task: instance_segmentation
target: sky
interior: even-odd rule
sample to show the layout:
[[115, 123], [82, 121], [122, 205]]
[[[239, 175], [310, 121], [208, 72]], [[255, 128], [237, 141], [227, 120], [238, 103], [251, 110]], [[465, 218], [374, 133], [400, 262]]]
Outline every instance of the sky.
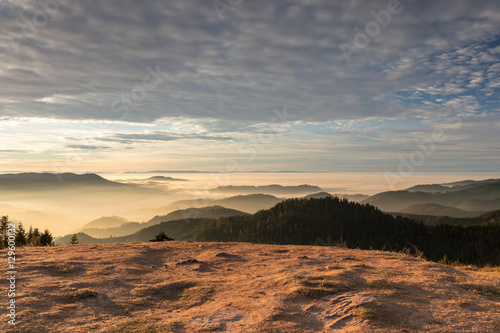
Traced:
[[0, 171], [111, 172], [160, 170], [246, 171], [359, 172], [382, 172], [401, 176], [408, 172], [495, 173], [499, 172], [500, 78], [500, 1], [421, 1], [241, 0], [143, 0], [76, 1], [62, 0], [17, 1], [0, 0]]

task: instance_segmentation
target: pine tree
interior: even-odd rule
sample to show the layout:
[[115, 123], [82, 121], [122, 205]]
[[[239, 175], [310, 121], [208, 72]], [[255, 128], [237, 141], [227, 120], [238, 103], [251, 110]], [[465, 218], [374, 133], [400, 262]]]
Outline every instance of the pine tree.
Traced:
[[53, 237], [51, 233], [50, 233], [48, 229], [45, 229], [43, 233], [41, 234], [39, 238], [40, 240], [40, 245], [43, 246], [49, 246], [53, 245]]
[[168, 236], [164, 231], [162, 231], [156, 235], [154, 239], [150, 240], [150, 242], [159, 242], [168, 241], [172, 241], [173, 239], [169, 237]]
[[8, 234], [8, 222], [9, 224], [8, 216], [2, 216], [0, 219], [0, 248], [3, 248], [7, 247], [8, 239], [7, 232]]
[[30, 226], [30, 230], [29, 235], [31, 234], [31, 236], [29, 238], [29, 243], [27, 243], [31, 246], [39, 246], [41, 245], [41, 241], [40, 240], [41, 236], [40, 232], [38, 228], [34, 228], [33, 230]]
[[32, 245], [31, 242], [33, 238], [33, 229], [31, 225], [30, 226], [28, 233], [26, 235], [26, 244], [28, 245]]
[[15, 241], [17, 246], [22, 246], [26, 245], [27, 242], [26, 237], [26, 233], [24, 228], [21, 222], [18, 225], [16, 233]]
[[74, 245], [79, 244], [79, 242], [78, 238], [76, 234], [74, 234], [71, 239], [69, 243], [70, 245]]

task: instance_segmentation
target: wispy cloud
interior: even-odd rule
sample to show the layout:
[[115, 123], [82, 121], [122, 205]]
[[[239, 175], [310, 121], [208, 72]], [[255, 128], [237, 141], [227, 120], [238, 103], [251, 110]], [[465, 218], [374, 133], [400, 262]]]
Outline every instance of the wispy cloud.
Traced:
[[[90, 154], [117, 149], [133, 149], [148, 142], [160, 146], [186, 144], [186, 152], [195, 149], [225, 156], [243, 140], [251, 141], [257, 135], [274, 134], [277, 141], [258, 157], [268, 159], [278, 151], [278, 144], [284, 144], [283, 163], [295, 163], [307, 157], [319, 164], [312, 169], [327, 169], [334, 159], [326, 156], [363, 142], [356, 150], [383, 159], [396, 144], [410, 140], [409, 133], [425, 133], [444, 108], [451, 108], [472, 98], [479, 102], [474, 117], [467, 118], [468, 125], [455, 132], [471, 155], [480, 138], [500, 142], [498, 131], [483, 131], [499, 121], [500, 63], [500, 3], [495, 1], [401, 1], [402, 10], [361, 51], [353, 54], [348, 64], [339, 45], [352, 42], [358, 28], [364, 31], [368, 22], [375, 20], [373, 14], [387, 8], [388, 1], [348, 1], [293, 0], [245, 1], [221, 20], [210, 1], [150, 1], [116, 0], [92, 3], [57, 0], [58, 8], [44, 9], [40, 1], [3, 1], [0, 13], [0, 84], [0, 128], [5, 128], [3, 149], [17, 143], [22, 149], [55, 152], [74, 150]], [[295, 116], [293, 125], [270, 129], [268, 125], [273, 116], [272, 110], [284, 106]], [[64, 129], [57, 125], [43, 129], [28, 120], [34, 118], [65, 122]], [[161, 84], [142, 89], [154, 77], [151, 68], [161, 77]], [[308, 146], [320, 147], [315, 155], [305, 153], [305, 141]], [[33, 23], [36, 14], [48, 20]], [[9, 126], [18, 121], [16, 133]], [[66, 138], [84, 139], [83, 144]]]

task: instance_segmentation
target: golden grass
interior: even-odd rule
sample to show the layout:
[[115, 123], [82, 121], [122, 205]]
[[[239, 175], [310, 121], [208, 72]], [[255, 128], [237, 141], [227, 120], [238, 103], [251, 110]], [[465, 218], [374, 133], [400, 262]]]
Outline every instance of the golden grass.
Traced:
[[85, 270], [80, 263], [74, 263], [68, 262], [70, 263], [66, 263], [48, 264], [43, 267], [45, 271], [47, 271], [50, 276], [59, 277], [67, 277], [76, 276], [82, 274]]
[[488, 297], [500, 297], [500, 290], [497, 289], [492, 287], [480, 285], [479, 284], [457, 283], [459, 284], [454, 284], [466, 290], [471, 291], [480, 295]]
[[311, 298], [320, 298], [329, 295], [337, 294], [343, 292], [352, 290], [357, 286], [357, 282], [347, 274], [343, 273], [332, 275], [304, 276], [299, 275], [295, 277], [297, 284], [298, 282], [299, 288], [295, 290], [295, 294]]
[[151, 323], [147, 320], [140, 320], [130, 319], [132, 320], [127, 320], [119, 323], [110, 329], [109, 333], [160, 333], [172, 331], [171, 327], [166, 327], [155, 323]]
[[158, 286], [152, 285], [142, 286], [132, 290], [131, 294], [135, 296], [133, 303], [137, 305], [144, 305], [162, 303], [166, 306], [173, 309], [185, 309], [203, 304], [212, 292], [213, 288], [198, 286], [192, 282], [177, 282]]
[[374, 280], [368, 281], [366, 286], [371, 289], [382, 290], [397, 290], [398, 288], [395, 284], [385, 279], [376, 279]]
[[[496, 331], [500, 322], [500, 271], [500, 267], [466, 268], [444, 266], [424, 260], [408, 260], [407, 254], [304, 246], [284, 246], [241, 243], [203, 243], [173, 242], [142, 245], [120, 244], [50, 248], [41, 255], [36, 249], [23, 249], [23, 260], [19, 265], [25, 273], [19, 280], [16, 308], [16, 328], [0, 321], [0, 332], [46, 332], [48, 327], [52, 333], [81, 332], [147, 333], [156, 332], [208, 332], [216, 330], [228, 332], [326, 332], [334, 330], [350, 332], [467, 332]], [[213, 270], [199, 271], [188, 265], [175, 265], [188, 258], [207, 263]], [[217, 254], [222, 252], [245, 260], [220, 260]]]
[[98, 291], [96, 289], [90, 288], [82, 288], [77, 290], [68, 292], [64, 297], [67, 301], [74, 302], [84, 300], [84, 299], [96, 297], [98, 295]]

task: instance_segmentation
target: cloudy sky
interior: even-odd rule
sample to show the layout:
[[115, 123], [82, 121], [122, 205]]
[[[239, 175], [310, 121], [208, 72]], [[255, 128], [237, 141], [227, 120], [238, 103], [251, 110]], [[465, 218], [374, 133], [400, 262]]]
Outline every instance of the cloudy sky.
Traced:
[[43, 0], [0, 0], [0, 171], [67, 171], [76, 172], [169, 170], [256, 171], [295, 170], [313, 172], [396, 172], [405, 162], [419, 172], [499, 172], [500, 23], [500, 1], [395, 1], [265, 0], [121, 0], [95, 1]]

